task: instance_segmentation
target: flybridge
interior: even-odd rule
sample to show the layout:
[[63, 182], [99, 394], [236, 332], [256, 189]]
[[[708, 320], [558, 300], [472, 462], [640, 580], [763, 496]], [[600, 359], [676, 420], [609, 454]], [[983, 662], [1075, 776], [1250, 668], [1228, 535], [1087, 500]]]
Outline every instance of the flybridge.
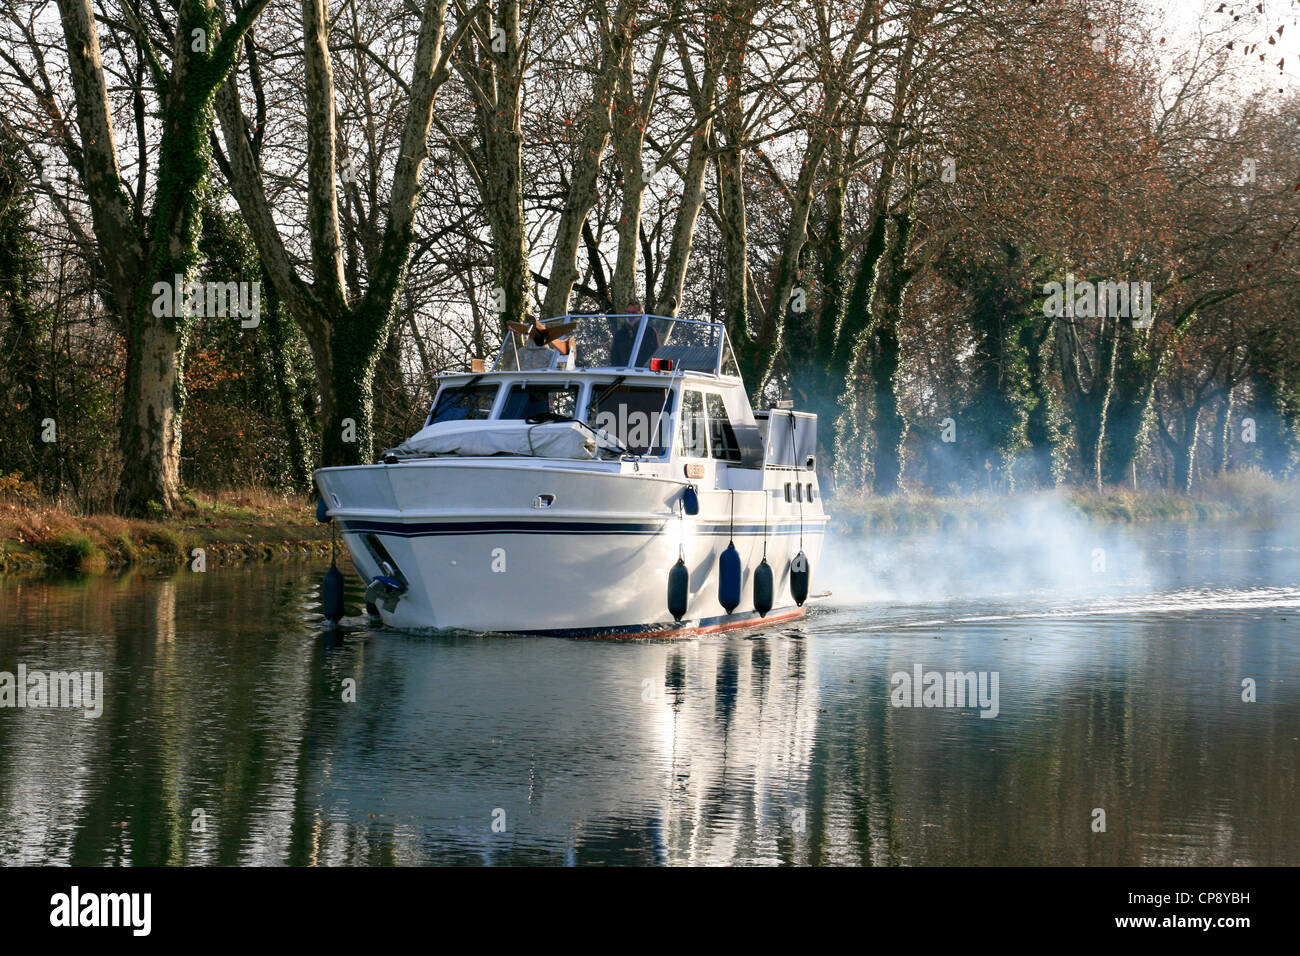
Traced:
[[636, 313], [610, 314], [564, 315], [528, 324], [508, 322], [508, 331], [492, 371], [524, 371], [602, 369], [639, 370], [664, 373], [701, 372], [740, 379], [739, 369], [723, 324]]

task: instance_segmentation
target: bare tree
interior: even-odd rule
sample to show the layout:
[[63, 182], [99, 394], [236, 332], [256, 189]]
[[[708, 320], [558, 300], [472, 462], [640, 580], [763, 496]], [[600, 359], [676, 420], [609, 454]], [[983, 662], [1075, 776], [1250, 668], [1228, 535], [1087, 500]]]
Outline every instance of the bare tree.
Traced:
[[231, 186], [269, 276], [310, 345], [321, 388], [321, 464], [354, 464], [370, 460], [373, 437], [373, 382], [376, 364], [388, 338], [396, 300], [408, 263], [435, 96], [448, 76], [447, 56], [471, 21], [465, 19], [451, 42], [443, 46], [447, 0], [428, 0], [422, 7], [408, 93], [407, 111], [389, 193], [387, 217], [363, 293], [349, 292], [336, 179], [339, 137], [335, 119], [335, 86], [329, 41], [330, 27], [324, 0], [302, 0], [302, 21], [307, 150], [307, 208], [311, 279], [304, 278], [282, 237], [254, 149], [255, 133], [245, 120], [234, 78], [221, 89], [217, 100]]
[[153, 202], [147, 215], [142, 215], [144, 183], [138, 183], [134, 206], [120, 169], [109, 93], [92, 0], [58, 0], [75, 98], [79, 142], [63, 141], [68, 160], [77, 170], [88, 200], [111, 305], [121, 319], [127, 346], [126, 378], [121, 421], [123, 461], [117, 504], [126, 511], [142, 512], [155, 505], [169, 512], [179, 504], [181, 427], [184, 402], [182, 377], [188, 316], [156, 313], [154, 298], [191, 274], [197, 258], [201, 194], [209, 173], [208, 142], [214, 93], [234, 67], [242, 39], [268, 0], [253, 0], [227, 25], [213, 0], [180, 0], [171, 34], [171, 64], [164, 63], [148, 31], [131, 6], [121, 7], [147, 62], [147, 71], [162, 114]]

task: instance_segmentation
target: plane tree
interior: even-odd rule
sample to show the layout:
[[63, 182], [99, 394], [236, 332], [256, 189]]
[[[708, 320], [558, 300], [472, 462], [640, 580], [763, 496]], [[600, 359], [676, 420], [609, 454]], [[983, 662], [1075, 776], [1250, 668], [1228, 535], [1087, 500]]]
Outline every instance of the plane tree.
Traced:
[[[262, 110], [263, 73], [252, 55], [246, 76], [234, 76], [218, 91], [217, 106], [223, 145], [222, 165], [271, 283], [308, 341], [320, 385], [321, 465], [355, 464], [369, 461], [373, 443], [373, 385], [376, 366], [389, 337], [395, 306], [409, 261], [436, 94], [449, 75], [449, 54], [473, 20], [464, 17], [450, 39], [445, 38], [447, 0], [428, 0], [418, 7], [406, 3], [392, 21], [394, 33], [415, 37], [404, 74], [388, 65], [405, 112], [391, 160], [380, 167], [388, 176], [386, 201], [378, 202], [386, 217], [370, 222], [369, 241], [351, 242], [340, 211], [340, 177], [343, 142], [338, 126], [333, 38], [336, 28], [324, 0], [303, 0], [301, 7], [301, 108], [305, 117], [305, 185], [300, 198], [307, 231], [300, 256], [287, 239], [257, 146], [266, 120], [250, 123], [244, 112], [241, 82], [248, 82], [256, 108]], [[344, 180], [353, 178], [356, 167], [348, 164]]]
[[[3, 58], [18, 86], [34, 99], [51, 145], [62, 153], [89, 211], [89, 227], [77, 217], [68, 198], [59, 200], [75, 233], [94, 238], [101, 293], [115, 318], [126, 348], [120, 431], [123, 462], [115, 503], [123, 512], [173, 511], [181, 501], [180, 457], [185, 399], [183, 373], [190, 314], [153, 308], [160, 291], [188, 281], [198, 261], [203, 199], [210, 174], [209, 138], [215, 93], [235, 66], [243, 38], [269, 1], [256, 0], [228, 13], [214, 0], [180, 0], [169, 10], [123, 3], [98, 5], [92, 0], [57, 0], [63, 50], [55, 52], [47, 44], [36, 14], [24, 21], [11, 14], [10, 21], [19, 31], [25, 47], [6, 51]], [[125, 135], [115, 122], [123, 78], [133, 125]], [[101, 23], [109, 42], [101, 44]]]

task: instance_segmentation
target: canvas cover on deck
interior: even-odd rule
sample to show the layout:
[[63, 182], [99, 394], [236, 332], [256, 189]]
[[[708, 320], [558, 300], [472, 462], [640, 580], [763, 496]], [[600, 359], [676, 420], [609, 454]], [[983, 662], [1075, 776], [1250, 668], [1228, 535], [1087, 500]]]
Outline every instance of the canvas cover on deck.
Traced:
[[591, 460], [598, 456], [598, 447], [609, 447], [589, 429], [576, 422], [567, 421], [532, 424], [517, 420], [455, 420], [428, 425], [405, 442], [384, 453], [400, 457], [450, 456], [481, 457], [497, 455], [512, 455], [548, 458]]

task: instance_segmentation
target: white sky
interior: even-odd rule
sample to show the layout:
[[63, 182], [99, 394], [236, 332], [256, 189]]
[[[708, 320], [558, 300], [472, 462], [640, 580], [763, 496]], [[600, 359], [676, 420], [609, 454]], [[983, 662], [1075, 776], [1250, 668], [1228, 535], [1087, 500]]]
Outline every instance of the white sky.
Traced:
[[[1151, 0], [1150, 7], [1155, 22], [1161, 25], [1161, 36], [1168, 36], [1171, 49], [1175, 51], [1193, 48], [1199, 36], [1212, 36], [1220, 30], [1234, 28], [1244, 33], [1241, 40], [1234, 43], [1233, 57], [1243, 66], [1243, 84], [1251, 90], [1263, 87], [1276, 95], [1280, 90], [1286, 95], [1300, 89], [1300, 0], [1257, 0], [1248, 3], [1237, 0]], [[1256, 43], [1259, 47], [1247, 55], [1244, 49]], [[1216, 46], [1221, 44], [1224, 37], [1215, 41]], [[1277, 67], [1280, 60], [1284, 62], [1281, 70]], [[1275, 42], [1267, 43], [1270, 35]]]

